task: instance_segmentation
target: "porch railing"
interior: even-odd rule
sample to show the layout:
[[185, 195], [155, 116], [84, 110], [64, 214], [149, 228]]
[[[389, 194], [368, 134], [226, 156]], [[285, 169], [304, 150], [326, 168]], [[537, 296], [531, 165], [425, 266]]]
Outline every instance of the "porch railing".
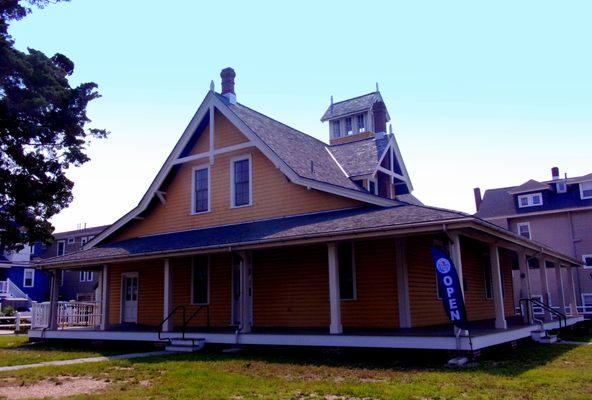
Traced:
[[29, 300], [28, 295], [22, 290], [13, 282], [9, 279], [4, 281], [0, 281], [0, 295], [16, 298], [24, 299]]
[[[85, 302], [73, 301], [67, 302], [59, 301], [57, 307], [57, 327], [62, 329], [66, 328], [81, 327], [98, 327], [101, 325], [103, 316], [102, 310], [102, 306], [100, 302]], [[31, 329], [40, 329], [47, 328], [50, 326], [51, 302], [35, 303], [32, 304]]]

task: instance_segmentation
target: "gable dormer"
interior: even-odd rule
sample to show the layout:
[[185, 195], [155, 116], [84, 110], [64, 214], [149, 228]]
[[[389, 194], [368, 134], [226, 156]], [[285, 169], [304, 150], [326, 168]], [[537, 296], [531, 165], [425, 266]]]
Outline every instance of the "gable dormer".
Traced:
[[376, 133], [386, 133], [386, 124], [391, 120], [380, 92], [376, 91], [371, 93], [335, 103], [331, 96], [331, 103], [321, 119], [322, 123], [328, 121], [331, 145], [344, 143], [365, 138], [374, 137]]

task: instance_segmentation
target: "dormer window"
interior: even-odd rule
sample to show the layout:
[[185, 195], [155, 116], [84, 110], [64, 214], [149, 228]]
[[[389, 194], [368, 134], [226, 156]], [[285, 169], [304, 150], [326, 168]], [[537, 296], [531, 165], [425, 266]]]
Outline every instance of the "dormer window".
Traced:
[[589, 182], [584, 182], [580, 183], [580, 196], [582, 200], [587, 199], [592, 199], [592, 181], [587, 181]]
[[331, 124], [332, 134], [334, 138], [339, 138], [341, 135], [340, 125], [340, 121], [338, 120], [334, 121], [331, 121]]
[[520, 208], [539, 206], [543, 204], [542, 195], [541, 193], [533, 193], [531, 194], [519, 195], [518, 198], [518, 204]]
[[353, 133], [352, 117], [347, 117], [346, 119], [345, 117], [345, 133], [348, 135], [352, 135]]
[[364, 114], [358, 114], [357, 117], [357, 124], [358, 132], [361, 133], [365, 132], [366, 131]]
[[567, 187], [566, 183], [562, 181], [563, 182], [557, 182], [556, 185], [556, 189], [557, 193], [566, 193], [567, 191]]

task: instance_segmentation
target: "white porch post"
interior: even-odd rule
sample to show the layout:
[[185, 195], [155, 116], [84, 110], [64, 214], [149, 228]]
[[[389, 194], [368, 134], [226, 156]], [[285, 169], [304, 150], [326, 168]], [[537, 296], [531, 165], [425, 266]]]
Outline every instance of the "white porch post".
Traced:
[[[520, 297], [529, 299], [532, 297], [530, 283], [530, 273], [527, 261], [527, 257], [525, 251], [518, 251], [518, 257], [519, 267], [521, 282], [521, 290]], [[522, 310], [522, 303], [518, 303], [522, 311], [527, 313], [524, 317], [524, 322], [529, 324], [533, 324], [533, 314], [531, 302], [527, 302], [523, 305], [528, 309]]]
[[[551, 298], [549, 290], [548, 276], [547, 274], [546, 259], [541, 255], [537, 257], [539, 265], [540, 278], [542, 302], [548, 306], [550, 306], [550, 302]], [[546, 320], [551, 320], [552, 318], [551, 314], [548, 310], [544, 310], [544, 315]]]
[[502, 281], [499, 251], [498, 246], [491, 244], [489, 248], [492, 277], [493, 294], [495, 309], [495, 325], [496, 329], [507, 329], [507, 323], [505, 316]]
[[578, 316], [579, 314], [577, 309], [577, 305], [576, 286], [574, 282], [574, 273], [578, 273], [577, 268], [570, 266], [567, 268], [568, 276], [567, 282], [568, 284], [568, 289], [567, 293], [568, 299], [571, 309], [571, 316]]
[[341, 334], [342, 332], [340, 301], [339, 276], [338, 264], [337, 247], [336, 243], [328, 243], [328, 261], [329, 283], [330, 311], [330, 334]]
[[249, 333], [252, 329], [252, 257], [250, 252], [243, 252], [239, 254], [242, 259], [240, 274], [241, 274], [241, 306], [242, 310], [241, 315], [241, 333]]
[[564, 285], [563, 276], [560, 263], [556, 261], [554, 269], [555, 269], [556, 284], [559, 304], [558, 305], [563, 313], [567, 314], [565, 299]]
[[49, 330], [57, 330], [58, 324], [58, 310], [59, 288], [59, 281], [58, 270], [51, 270], [51, 280], [50, 301]]
[[[163, 305], [163, 319], [167, 318], [172, 310], [172, 281], [170, 261], [169, 258], [164, 258], [164, 276], [163, 278], [164, 282]], [[170, 318], [163, 324], [163, 331], [166, 332], [170, 331], [172, 328], [172, 322]]]
[[395, 262], [396, 268], [397, 290], [398, 300], [399, 322], [400, 328], [411, 328], [411, 318], [409, 294], [408, 272], [408, 268], [406, 260], [406, 248], [404, 239], [395, 239]]
[[108, 325], [108, 269], [107, 265], [103, 265], [103, 268], [101, 274], [101, 313], [102, 315], [100, 327], [101, 330], [106, 330]]

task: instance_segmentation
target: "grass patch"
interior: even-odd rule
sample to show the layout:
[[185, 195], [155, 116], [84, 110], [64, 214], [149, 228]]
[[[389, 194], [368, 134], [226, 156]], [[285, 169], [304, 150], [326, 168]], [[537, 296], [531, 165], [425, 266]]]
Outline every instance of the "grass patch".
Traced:
[[125, 348], [120, 345], [101, 345], [89, 346], [88, 342], [84, 343], [75, 341], [46, 343], [42, 342], [35, 342], [29, 343], [27, 335], [19, 335], [17, 336], [0, 336], [0, 367], [7, 366], [30, 364], [48, 361], [53, 361], [118, 354], [126, 353], [135, 351], [133, 346], [131, 349], [127, 344]]
[[108, 399], [267, 399], [424, 399], [454, 399], [458, 398], [481, 399], [588, 399], [592, 397], [592, 346], [542, 345], [523, 344], [518, 349], [496, 348], [484, 353], [481, 360], [464, 368], [447, 368], [444, 363], [450, 355], [442, 352], [408, 352], [363, 350], [338, 352], [329, 350], [260, 348], [250, 349], [238, 354], [224, 354], [213, 347], [202, 353], [117, 361], [52, 368], [38, 368], [4, 373], [0, 373], [0, 386], [4, 378], [27, 385], [54, 377], [73, 376], [100, 379], [110, 384], [96, 393], [85, 394], [85, 398]]

